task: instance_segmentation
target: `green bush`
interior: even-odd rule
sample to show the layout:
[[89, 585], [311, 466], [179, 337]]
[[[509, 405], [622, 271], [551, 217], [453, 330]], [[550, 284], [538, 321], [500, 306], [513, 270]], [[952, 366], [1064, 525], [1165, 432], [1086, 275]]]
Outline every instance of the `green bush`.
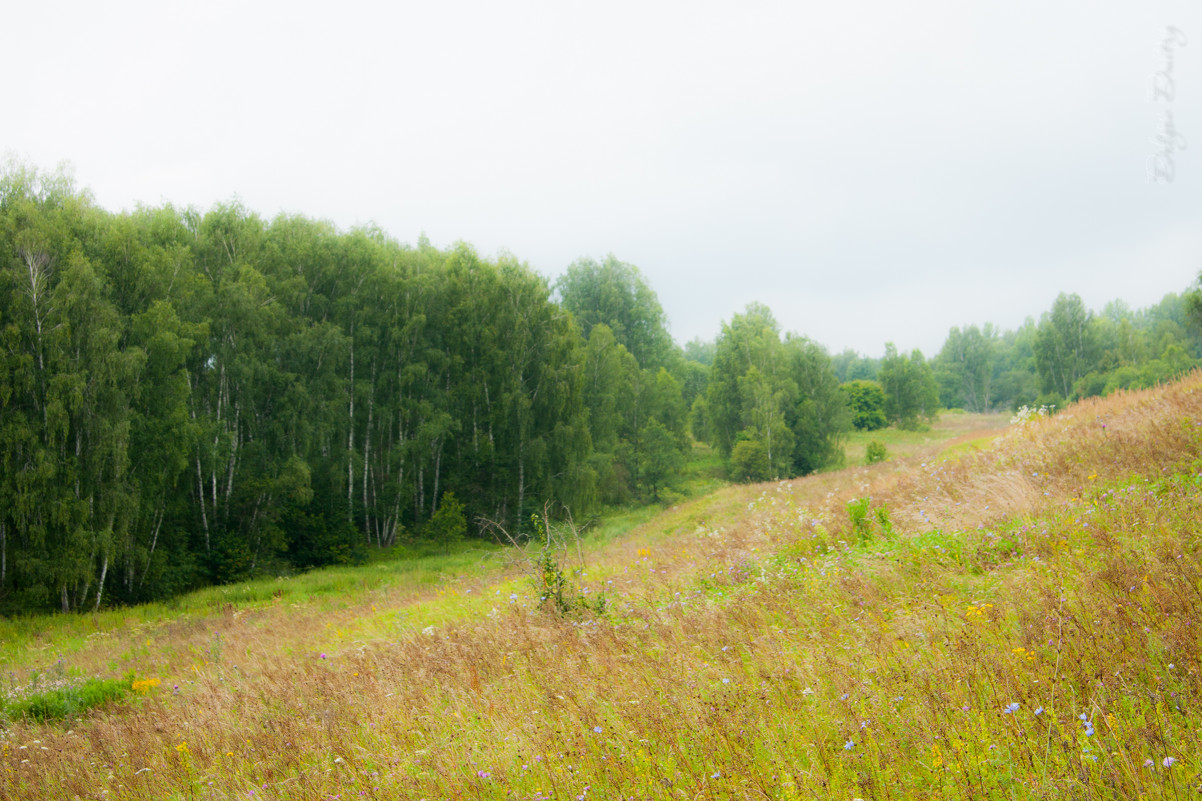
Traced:
[[873, 464], [885, 461], [888, 457], [886, 446], [881, 441], [873, 440], [868, 443], [866, 450], [866, 464]]
[[880, 384], [874, 381], [862, 380], [853, 380], [839, 386], [847, 405], [852, 414], [852, 427], [857, 430], [870, 431], [885, 428], [888, 423], [885, 413], [885, 396]]
[[744, 482], [766, 481], [770, 478], [770, 466], [767, 450], [763, 443], [757, 440], [744, 439], [736, 443], [732, 450], [730, 460], [732, 480]]

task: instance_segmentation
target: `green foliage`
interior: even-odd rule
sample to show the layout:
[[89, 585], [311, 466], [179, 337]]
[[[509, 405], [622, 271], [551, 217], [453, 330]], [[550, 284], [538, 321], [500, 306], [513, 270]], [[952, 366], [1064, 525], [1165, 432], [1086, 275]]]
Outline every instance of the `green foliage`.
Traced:
[[764, 481], [772, 478], [771, 467], [766, 447], [760, 439], [756, 438], [739, 439], [732, 450], [729, 461], [731, 478], [735, 481], [744, 482], [753, 482]]
[[595, 323], [583, 348], [583, 398], [589, 417], [588, 427], [594, 453], [589, 460], [596, 474], [600, 500], [607, 504], [620, 504], [636, 495], [654, 498], [682, 465], [689, 444], [687, 433], [689, 420], [680, 382], [663, 366], [654, 371], [642, 369], [634, 357], [616, 338], [606, 323]]
[[[712, 444], [725, 465], [704, 480], [790, 477], [837, 465], [848, 426], [871, 431], [885, 419], [913, 428], [933, 415], [939, 398], [971, 410], [1066, 400], [1169, 380], [1198, 364], [1202, 337], [1190, 320], [1197, 289], [1136, 313], [1117, 302], [1095, 317], [1073, 296], [1062, 296], [1043, 320], [1000, 335], [990, 327], [953, 329], [932, 370], [918, 354], [873, 360], [847, 350], [833, 359], [813, 341], [782, 333], [768, 308], [754, 304], [725, 324], [718, 340], [674, 347], [658, 299], [637, 268], [614, 259], [577, 261], [556, 283], [557, 304], [547, 281], [511, 256], [485, 260], [463, 243], [447, 249], [399, 244], [374, 227], [345, 231], [295, 215], [266, 220], [234, 202], [200, 212], [166, 206], [110, 215], [62, 173], [43, 173], [11, 163], [0, 171], [0, 610], [86, 610], [163, 598], [204, 585], [362, 561], [369, 549], [394, 549], [407, 532], [441, 532], [440, 499], [451, 493], [468, 521], [499, 513], [516, 533], [526, 525], [535, 497], [576, 514], [685, 492], [689, 434]], [[880, 380], [883, 396], [852, 401], [837, 383]], [[478, 532], [452, 524], [444, 546]]]
[[871, 508], [871, 496], [848, 501], [847, 507], [851, 528], [858, 544], [864, 544], [878, 535], [891, 539], [895, 533], [886, 505], [880, 505], [875, 510]]
[[785, 408], [785, 421], [793, 437], [792, 474], [808, 474], [824, 468], [841, 464], [843, 457], [842, 443], [846, 432], [850, 430], [850, 415], [839, 389], [839, 385], [831, 369], [829, 357], [823, 347], [806, 338], [790, 334], [785, 339], [783, 351], [784, 366], [796, 389], [792, 404]]
[[987, 413], [991, 407], [995, 355], [997, 346], [997, 332], [991, 324], [986, 324], [982, 329], [974, 325], [962, 329], [953, 326], [935, 362], [936, 377], [940, 384], [940, 400], [943, 406], [961, 408], [974, 412]]
[[298, 567], [309, 568], [333, 565], [358, 565], [368, 561], [368, 551], [364, 540], [350, 523], [338, 515], [330, 516], [311, 506], [292, 510], [282, 526], [289, 536], [288, 553]]
[[565, 616], [583, 612], [588, 612], [599, 615], [604, 614], [608, 605], [604, 594], [583, 594], [574, 580], [568, 576], [559, 553], [549, 547], [539, 552], [536, 563], [537, 570], [534, 590], [539, 599], [539, 607]]
[[[752, 303], [743, 314], [735, 316], [719, 336], [704, 407], [706, 427], [712, 443], [731, 463], [731, 474], [745, 480], [792, 476], [816, 470], [840, 458], [839, 439], [849, 426], [849, 416], [825, 350], [806, 339], [789, 334], [782, 343], [775, 319], [766, 307]], [[738, 444], [742, 442], [759, 442], [759, 447]]]
[[463, 540], [467, 532], [467, 521], [464, 511], [464, 506], [455, 496], [454, 491], [448, 491], [442, 497], [438, 509], [423, 528], [423, 533], [429, 540], [440, 545], [449, 553], [453, 545]]
[[888, 460], [888, 453], [885, 444], [877, 440], [871, 440], [866, 447], [866, 464], [873, 464]]
[[31, 721], [42, 723], [75, 718], [90, 709], [97, 708], [119, 701], [130, 693], [132, 676], [119, 680], [110, 680], [91, 678], [80, 684], [74, 684], [31, 692], [4, 703], [2, 712], [7, 719]]
[[1197, 329], [1202, 329], [1202, 273], [1200, 273], [1199, 278], [1188, 292], [1185, 298], [1187, 310], [1191, 324]]
[[865, 497], [848, 501], [847, 508], [852, 529], [858, 543], [865, 541], [870, 538], [871, 530], [870, 519], [868, 515], [871, 502], [871, 498]]
[[563, 307], [574, 315], [585, 337], [590, 337], [594, 325], [605, 324], [612, 332], [617, 342], [621, 343], [643, 369], [656, 369], [670, 365], [674, 359], [674, 347], [667, 331], [667, 319], [655, 293], [646, 282], [636, 266], [619, 261], [611, 253], [600, 263], [585, 258], [573, 263], [557, 281], [555, 287]]
[[[568, 544], [551, 529], [551, 522], [544, 512], [544, 516], [532, 515], [531, 522], [534, 532], [535, 542], [542, 542], [536, 553], [530, 561], [535, 594], [539, 599], [539, 608], [546, 609], [563, 616], [584, 612], [604, 614], [607, 604], [604, 594], [592, 594], [582, 591], [577, 580], [582, 568], [570, 569], [567, 564]], [[569, 524], [570, 536], [578, 543], [578, 532]]]
[[682, 349], [683, 357], [687, 360], [695, 362], [707, 367], [712, 366], [716, 351], [716, 343], [713, 341], [704, 341], [699, 338], [695, 338], [684, 345]]
[[920, 420], [934, 420], [938, 407], [938, 387], [931, 368], [918, 349], [909, 355], [899, 354], [892, 343], [888, 343], [879, 373], [879, 380], [885, 396], [885, 413], [888, 420], [900, 428], [912, 429], [918, 426]]
[[888, 423], [885, 414], [885, 395], [879, 383], [865, 380], [853, 380], [840, 385], [851, 414], [851, 426], [858, 431], [872, 431], [886, 427]]
[[1050, 312], [1044, 314], [1039, 325], [1034, 346], [1036, 365], [1044, 393], [1056, 393], [1063, 397], [1070, 397], [1076, 382], [1096, 365], [1099, 356], [1097, 344], [1098, 327], [1096, 318], [1085, 308], [1080, 296], [1061, 293], [1057, 298]]
[[852, 349], [845, 349], [844, 351], [831, 357], [832, 367], [836, 377], [840, 383], [844, 383], [861, 380], [870, 381], [876, 381], [881, 360], [867, 358]]
[[[394, 547], [403, 531], [421, 531], [448, 490], [461, 500], [468, 519], [503, 508], [520, 527], [532, 497], [546, 497], [584, 513], [599, 502], [579, 330], [555, 303], [545, 280], [511, 258], [483, 261], [468, 246], [408, 248], [371, 229], [341, 233], [328, 224], [287, 216], [267, 222], [235, 203], [203, 213], [164, 208], [112, 216], [97, 209], [67, 179], [12, 167], [0, 175], [0, 582], [3, 609], [80, 609], [159, 598], [203, 584], [362, 560], [365, 547]], [[611, 458], [624, 438], [632, 444], [625, 474], [640, 493], [638, 433], [654, 416], [684, 448], [685, 406], [665, 398], [657, 372], [636, 376], [620, 358], [619, 405], [594, 416], [599, 441], [610, 435]]]
[[684, 454], [678, 439], [659, 421], [653, 418], [644, 426], [640, 437], [644, 455], [641, 463], [642, 467], [641, 476], [643, 481], [650, 490], [653, 498], [658, 499], [662, 489], [671, 486], [672, 479], [682, 471], [685, 461]]

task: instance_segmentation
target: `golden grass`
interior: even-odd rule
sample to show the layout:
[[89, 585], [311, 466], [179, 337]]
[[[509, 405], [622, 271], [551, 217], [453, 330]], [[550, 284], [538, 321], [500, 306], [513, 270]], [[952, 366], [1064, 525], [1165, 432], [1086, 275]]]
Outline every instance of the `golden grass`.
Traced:
[[[630, 535], [591, 553], [581, 584], [610, 598], [608, 614], [565, 619], [537, 610], [533, 590], [515, 567], [466, 570], [433, 589], [378, 588], [319, 603], [287, 603], [133, 623], [138, 631], [100, 636], [71, 652], [71, 667], [88, 675], [136, 670], [142, 680], [162, 679], [125, 705], [94, 712], [66, 726], [13, 723], [0, 734], [0, 798], [347, 798], [1180, 798], [1197, 794], [1202, 752], [1199, 610], [1202, 606], [1198, 497], [1202, 482], [1202, 374], [1167, 387], [1080, 403], [1053, 419], [1029, 421], [984, 446], [968, 431], [964, 447], [788, 482], [729, 488], [671, 509]], [[869, 524], [857, 532], [848, 516], [847, 502], [871, 496]], [[27, 663], [52, 663], [57, 642], [50, 633]]]

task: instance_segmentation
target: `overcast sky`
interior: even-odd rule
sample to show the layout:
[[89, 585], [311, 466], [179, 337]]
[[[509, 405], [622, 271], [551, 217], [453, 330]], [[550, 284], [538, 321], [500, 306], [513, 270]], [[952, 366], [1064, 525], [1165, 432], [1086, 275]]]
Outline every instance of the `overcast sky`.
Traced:
[[886, 341], [934, 355], [951, 326], [988, 322], [1010, 329], [1048, 309], [1059, 292], [1077, 292], [1095, 310], [1118, 297], [1139, 308], [1186, 288], [1202, 270], [1202, 5], [1193, 0], [1134, 2], [698, 2], [223, 2], [42, 2], [11, 3], [5, 12], [5, 96], [0, 112], [0, 150], [45, 170], [69, 161], [78, 183], [112, 211], [167, 202], [204, 209], [235, 197], [266, 218], [283, 211], [331, 221], [344, 229], [372, 221], [404, 243], [424, 233], [439, 247], [464, 239], [488, 257], [505, 249], [552, 279], [577, 258], [612, 254], [639, 267], [660, 297], [677, 341], [716, 336], [722, 323], [754, 300], [771, 307], [784, 330], [805, 334], [836, 352], [848, 347], [879, 357]]

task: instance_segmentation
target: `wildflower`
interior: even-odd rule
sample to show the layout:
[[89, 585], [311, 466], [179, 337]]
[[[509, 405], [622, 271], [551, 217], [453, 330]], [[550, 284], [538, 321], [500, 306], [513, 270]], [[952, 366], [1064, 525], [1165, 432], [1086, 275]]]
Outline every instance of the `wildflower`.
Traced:
[[600, 726], [595, 726], [592, 730], [596, 733], [602, 733], [604, 729]]
[[1149, 768], [1154, 768], [1155, 764], [1154, 760], [1149, 758], [1144, 761], [1144, 767]]
[[1003, 711], [1004, 714], [1013, 714], [1017, 712], [1021, 705], [1017, 702], [1012, 702], [1005, 707]]
[[483, 779], [487, 779], [491, 777], [491, 773], [482, 770], [477, 773], [478, 777]]
[[709, 777], [712, 779], [716, 779], [721, 777], [721, 773], [719, 772], [715, 772]]
[[1165, 768], [1169, 768], [1177, 762], [1177, 758], [1171, 757], [1166, 757], [1162, 760], [1162, 764]]
[[844, 743], [843, 748], [844, 750], [849, 751], [854, 748], [856, 744], [853, 739], [850, 738]]
[[1034, 711], [1034, 715], [1038, 716], [1042, 714], [1044, 710], [1045, 709], [1041, 706]]
[[723, 684], [728, 684], [730, 683], [730, 679], [728, 678], [723, 678], [722, 681]]

